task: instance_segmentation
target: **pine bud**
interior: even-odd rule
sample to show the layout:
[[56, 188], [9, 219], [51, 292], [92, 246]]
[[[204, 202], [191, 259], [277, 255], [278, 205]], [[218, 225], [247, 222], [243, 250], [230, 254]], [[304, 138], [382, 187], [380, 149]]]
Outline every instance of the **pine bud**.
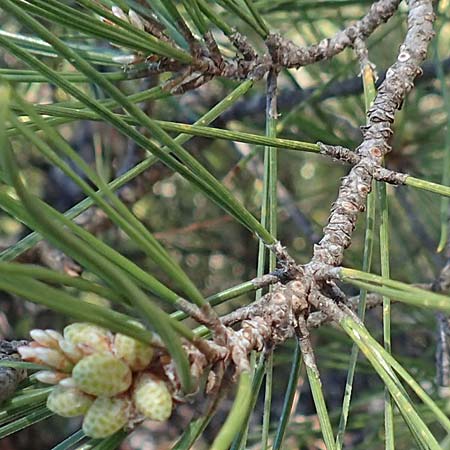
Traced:
[[166, 383], [162, 380], [157, 378], [152, 375], [146, 373], [141, 375], [140, 375], [133, 390], [132, 399], [138, 411], [146, 417], [146, 418], [159, 421], [165, 421], [170, 417], [172, 410], [172, 397], [167, 387]]
[[57, 384], [64, 379], [68, 378], [69, 374], [56, 371], [51, 371], [43, 370], [35, 373], [34, 375], [37, 380], [43, 383], [50, 384]]
[[149, 364], [153, 356], [153, 349], [148, 345], [130, 337], [122, 334], [116, 334], [114, 342], [114, 352], [117, 358], [119, 358], [125, 362], [134, 371], [144, 370]]
[[51, 330], [32, 329], [30, 333], [31, 338], [42, 346], [55, 349], [59, 349], [59, 340], [63, 338], [59, 333], [55, 332], [55, 334], [47, 332]]
[[125, 426], [128, 421], [128, 415], [130, 407], [130, 403], [128, 399], [124, 398], [117, 398], [99, 397], [92, 404], [84, 418], [82, 428], [84, 433], [88, 436], [94, 438], [104, 438], [113, 434]]
[[55, 341], [59, 343], [59, 342], [63, 340], [63, 338], [62, 334], [52, 329], [46, 329], [45, 332]]
[[84, 354], [77, 345], [70, 341], [65, 339], [63, 339], [59, 342], [59, 346], [61, 350], [69, 360], [75, 364], [81, 359], [83, 358]]
[[41, 346], [35, 343], [35, 345], [20, 346], [17, 350], [24, 361], [27, 361], [48, 366], [64, 372], [70, 372], [73, 366], [73, 364], [66, 358], [64, 354], [57, 350]]
[[65, 417], [73, 417], [83, 415], [86, 413], [93, 402], [93, 398], [77, 389], [73, 388], [65, 388], [57, 385], [52, 391], [47, 399], [47, 408], [59, 415]]
[[72, 376], [78, 388], [89, 394], [97, 396], [113, 396], [125, 391], [130, 387], [132, 379], [131, 369], [126, 364], [109, 353], [95, 353], [85, 357], [79, 361], [73, 369]]
[[69, 372], [73, 369], [73, 364], [69, 361], [63, 353], [57, 350], [44, 347], [39, 347], [35, 349], [36, 358], [40, 360], [45, 364], [58, 370], [65, 372]]
[[86, 354], [109, 351], [111, 343], [111, 333], [107, 330], [101, 327], [88, 323], [74, 323], [64, 328], [64, 338], [69, 341], [79, 346]]
[[59, 385], [63, 387], [70, 388], [78, 388], [77, 385], [72, 377], [68, 377], [61, 380], [60, 379]]

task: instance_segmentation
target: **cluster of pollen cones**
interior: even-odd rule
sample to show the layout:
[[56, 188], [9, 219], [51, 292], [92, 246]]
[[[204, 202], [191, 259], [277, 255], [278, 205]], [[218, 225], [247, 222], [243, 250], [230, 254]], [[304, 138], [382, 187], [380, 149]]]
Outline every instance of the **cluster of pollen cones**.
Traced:
[[47, 400], [47, 407], [58, 415], [66, 417], [83, 416], [83, 430], [86, 435], [95, 438], [104, 438], [125, 427], [131, 428], [136, 424], [146, 419], [165, 421], [170, 417], [173, 405], [172, 396], [165, 381], [153, 373], [149, 369], [154, 353], [152, 347], [122, 334], [114, 334], [104, 328], [87, 323], [74, 323], [64, 328], [63, 335], [53, 330], [32, 330], [30, 334], [33, 340], [27, 345], [19, 347], [18, 350], [23, 360], [48, 366], [49, 370], [43, 370], [34, 374], [40, 382], [55, 385]]

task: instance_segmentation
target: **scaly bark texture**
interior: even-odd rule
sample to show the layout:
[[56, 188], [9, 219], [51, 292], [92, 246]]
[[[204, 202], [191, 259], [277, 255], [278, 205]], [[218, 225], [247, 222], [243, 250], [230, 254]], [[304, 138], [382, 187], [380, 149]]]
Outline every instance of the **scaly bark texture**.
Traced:
[[267, 46], [274, 62], [284, 67], [293, 68], [298, 68], [334, 57], [348, 47], [352, 47], [357, 38], [364, 40], [368, 38], [381, 24], [385, 22], [394, 14], [398, 7], [400, 0], [380, 0], [372, 5], [368, 13], [360, 20], [335, 34], [333, 37], [324, 39], [318, 43], [307, 47], [300, 47], [296, 45], [291, 41], [283, 38], [277, 34], [270, 35], [266, 41]]
[[350, 244], [358, 213], [364, 210], [367, 196], [370, 191], [375, 168], [380, 167], [383, 156], [390, 151], [389, 140], [393, 133], [392, 126], [396, 112], [401, 106], [407, 94], [413, 87], [413, 81], [421, 72], [420, 65], [426, 57], [428, 45], [434, 35], [433, 28], [434, 14], [431, 1], [425, 0], [411, 0], [409, 4], [408, 25], [408, 31], [396, 61], [387, 72], [386, 78], [380, 87], [373, 104], [368, 113], [368, 122], [366, 126], [362, 127], [364, 139], [355, 152], [362, 158], [351, 170], [342, 182], [338, 197], [332, 208], [328, 224], [324, 229], [324, 235], [320, 242], [315, 246], [313, 258], [311, 264], [326, 264], [337, 266], [341, 264], [344, 251]]
[[[14, 392], [17, 386], [26, 376], [26, 371], [24, 370], [7, 367], [0, 367], [0, 404], [11, 396]], [[17, 352], [18, 347], [27, 343], [27, 341], [0, 341], [0, 361], [11, 361], [20, 360], [20, 356]]]

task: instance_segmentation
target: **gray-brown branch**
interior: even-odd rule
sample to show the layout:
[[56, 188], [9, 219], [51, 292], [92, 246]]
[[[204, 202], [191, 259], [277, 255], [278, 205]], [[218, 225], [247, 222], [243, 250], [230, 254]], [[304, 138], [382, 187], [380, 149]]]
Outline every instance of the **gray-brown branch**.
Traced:
[[420, 66], [426, 56], [428, 45], [434, 35], [433, 28], [434, 14], [431, 1], [425, 0], [409, 0], [408, 31], [396, 61], [392, 67], [388, 70], [386, 78], [380, 87], [371, 108], [368, 113], [368, 123], [363, 128], [364, 139], [355, 152], [361, 156], [361, 160], [353, 167], [348, 175], [344, 178], [336, 201], [332, 207], [329, 221], [324, 230], [324, 235], [320, 242], [314, 247], [314, 252], [311, 264], [314, 272], [323, 264], [337, 266], [342, 262], [344, 251], [350, 245], [358, 214], [364, 210], [367, 196], [370, 191], [373, 178], [374, 168], [380, 166], [384, 155], [390, 151], [389, 140], [392, 135], [392, 125], [396, 112], [401, 106], [408, 92], [412, 89], [414, 80], [421, 72]]

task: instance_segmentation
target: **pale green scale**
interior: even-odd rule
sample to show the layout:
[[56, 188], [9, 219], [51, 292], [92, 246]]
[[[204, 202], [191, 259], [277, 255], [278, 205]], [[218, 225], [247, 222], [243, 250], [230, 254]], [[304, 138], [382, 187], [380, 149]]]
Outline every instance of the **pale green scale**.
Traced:
[[86, 346], [92, 351], [96, 351], [100, 352], [109, 351], [111, 346], [111, 333], [107, 330], [101, 327], [88, 323], [80, 323], [82, 322], [69, 325], [64, 328], [64, 338], [74, 344], [82, 346]]
[[114, 346], [114, 352], [116, 356], [126, 362], [133, 371], [137, 371], [145, 369], [150, 363], [153, 356], [153, 351], [152, 347], [128, 336], [119, 333], [115, 335]]
[[72, 373], [72, 377], [77, 387], [88, 394], [111, 397], [125, 391], [130, 387], [132, 380], [132, 374], [130, 369], [127, 364], [108, 353], [95, 353], [85, 357], [78, 362], [74, 368]]
[[85, 414], [93, 402], [94, 398], [75, 388], [65, 388], [57, 385], [51, 392], [47, 399], [47, 408], [59, 415], [65, 417], [73, 417], [83, 415]]
[[138, 411], [146, 417], [146, 418], [159, 421], [165, 421], [170, 417], [172, 410], [172, 397], [165, 382], [149, 374], [142, 374], [139, 379], [133, 391], [133, 401]]
[[94, 402], [88, 411], [84, 418], [82, 428], [84, 433], [88, 436], [94, 438], [104, 438], [113, 434], [122, 428], [127, 424], [130, 405], [129, 400], [125, 398], [117, 398], [99, 397]]

